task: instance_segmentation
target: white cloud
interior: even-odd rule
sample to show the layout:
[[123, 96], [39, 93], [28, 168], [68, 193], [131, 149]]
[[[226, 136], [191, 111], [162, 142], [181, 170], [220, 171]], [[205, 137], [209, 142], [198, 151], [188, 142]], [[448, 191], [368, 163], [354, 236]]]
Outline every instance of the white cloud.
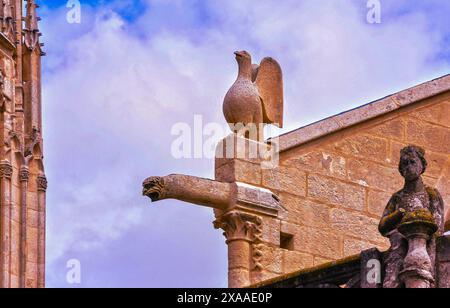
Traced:
[[[350, 2], [344, 5], [341, 1], [266, 1], [257, 3], [246, 1], [148, 1], [150, 9], [133, 25], [124, 20], [110, 8], [85, 8], [82, 26], [66, 25], [63, 10], [47, 12], [44, 17], [44, 33], [48, 41], [44, 90], [47, 161], [50, 183], [48, 210], [49, 231], [48, 248], [50, 266], [69, 251], [93, 251], [115, 241], [135, 227], [148, 228], [143, 237], [175, 236], [202, 224], [204, 240], [212, 240], [217, 250], [223, 249], [223, 240], [211, 229], [212, 216], [209, 211], [175, 207], [176, 201], [151, 211], [143, 205], [148, 204], [140, 195], [140, 183], [146, 176], [176, 172], [212, 176], [213, 161], [180, 161], [170, 158], [171, 126], [177, 122], [192, 123], [194, 114], [203, 114], [205, 121], [223, 121], [221, 105], [224, 94], [233, 81], [237, 72], [232, 51], [245, 48], [253, 52], [256, 61], [269, 54], [281, 61], [285, 76], [287, 130], [364, 103], [448, 71], [448, 62], [435, 60], [443, 52], [442, 41], [447, 28], [429, 28], [426, 12], [413, 12], [384, 20], [382, 25], [370, 25], [365, 22], [365, 2]], [[170, 234], [157, 230], [178, 215], [190, 218], [182, 224], [171, 224]], [[212, 248], [195, 241], [197, 254]], [[151, 253], [163, 255], [165, 250], [161, 249]], [[136, 248], [138, 253], [146, 253], [145, 248]]]

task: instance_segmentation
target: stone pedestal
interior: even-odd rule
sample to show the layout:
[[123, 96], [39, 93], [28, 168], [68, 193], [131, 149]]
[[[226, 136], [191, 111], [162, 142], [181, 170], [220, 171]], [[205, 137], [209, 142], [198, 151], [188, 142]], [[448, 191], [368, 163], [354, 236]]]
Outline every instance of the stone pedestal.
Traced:
[[403, 234], [408, 239], [408, 252], [404, 262], [403, 269], [400, 274], [400, 278], [407, 288], [430, 288], [435, 279], [433, 272], [431, 259], [427, 251], [427, 242], [430, 238], [438, 229], [433, 217], [429, 211], [420, 209], [410, 213], [406, 214], [398, 228], [399, 232]]

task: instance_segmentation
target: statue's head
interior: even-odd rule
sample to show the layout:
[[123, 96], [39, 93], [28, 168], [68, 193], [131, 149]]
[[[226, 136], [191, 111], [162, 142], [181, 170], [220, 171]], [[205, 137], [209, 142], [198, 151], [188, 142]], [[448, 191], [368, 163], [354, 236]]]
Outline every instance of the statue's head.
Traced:
[[250, 63], [251, 65], [251, 55], [246, 51], [237, 51], [234, 53], [236, 56], [236, 60], [239, 64], [244, 63]]
[[418, 179], [426, 170], [427, 166], [427, 162], [425, 158], [425, 150], [417, 146], [411, 145], [402, 149], [401, 151], [399, 167], [399, 171], [404, 178], [408, 181], [412, 181]]

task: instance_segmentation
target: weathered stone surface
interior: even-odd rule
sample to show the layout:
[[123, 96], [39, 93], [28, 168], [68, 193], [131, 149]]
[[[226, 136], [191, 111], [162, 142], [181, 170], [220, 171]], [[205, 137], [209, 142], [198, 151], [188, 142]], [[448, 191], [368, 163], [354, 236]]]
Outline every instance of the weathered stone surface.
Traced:
[[436, 79], [414, 87], [400, 92], [391, 96], [400, 106], [406, 106], [424, 99], [435, 96], [448, 90], [450, 86], [450, 76], [448, 75], [441, 78]]
[[432, 106], [428, 106], [415, 111], [410, 114], [412, 116], [417, 118], [417, 120], [430, 122], [431, 123], [446, 126], [450, 128], [450, 101], [446, 101], [439, 103]]
[[351, 184], [338, 180], [317, 175], [310, 175], [308, 178], [308, 196], [313, 199], [327, 203], [357, 210], [364, 210], [365, 206], [365, 193], [364, 188], [358, 185]]
[[375, 215], [381, 217], [385, 208], [388, 203], [389, 199], [391, 198], [391, 194], [385, 192], [373, 190], [369, 190], [368, 193], [368, 212], [373, 215]]
[[297, 228], [297, 232], [294, 238], [294, 247], [296, 251], [298, 251], [312, 254], [327, 258], [336, 259], [342, 257], [341, 249], [341, 245], [342, 241], [339, 235], [335, 233], [325, 231], [321, 229], [300, 226]]
[[234, 182], [241, 182], [256, 185], [261, 185], [262, 177], [262, 171], [260, 165], [249, 162], [238, 160], [232, 160], [232, 161], [216, 169], [216, 173], [215, 178], [219, 181], [231, 183]]
[[31, 262], [37, 262], [38, 250], [39, 246], [38, 245], [38, 228], [28, 227], [27, 230], [27, 260]]
[[377, 245], [366, 241], [363, 241], [351, 238], [345, 238], [344, 241], [344, 256], [350, 256], [358, 254], [365, 250], [372, 248]]
[[408, 121], [407, 128], [407, 139], [408, 143], [412, 144], [416, 144], [424, 147], [433, 151], [441, 153], [450, 153], [450, 142], [445, 142], [446, 140], [450, 140], [450, 129], [441, 126], [429, 124], [412, 119]]
[[283, 165], [290, 166], [294, 166], [302, 170], [314, 173], [317, 173], [339, 178], [344, 179], [346, 178], [346, 159], [342, 156], [332, 153], [328, 151], [324, 151], [318, 148], [316, 151], [309, 152], [305, 154], [300, 154], [281, 162]]
[[264, 187], [278, 191], [282, 191], [291, 193], [300, 196], [306, 196], [306, 174], [304, 171], [300, 170], [294, 165], [293, 167], [287, 167], [281, 166], [276, 169], [272, 169], [262, 170], [263, 178], [262, 182]]
[[399, 176], [396, 168], [392, 167], [388, 167], [376, 163], [360, 160], [351, 160], [348, 165], [348, 176], [350, 180], [358, 184], [366, 187], [370, 187], [384, 191], [389, 192], [396, 191], [400, 189], [402, 185], [401, 177]]
[[368, 120], [378, 116], [389, 112], [394, 110], [398, 108], [398, 106], [394, 100], [390, 97], [389, 97], [367, 104], [353, 110], [335, 116], [336, 120], [340, 123], [342, 128], [351, 126]]
[[249, 265], [248, 260], [250, 260], [250, 255], [251, 253], [249, 244], [243, 241], [238, 242], [237, 241], [230, 243], [232, 247], [228, 250], [229, 269], [233, 269], [238, 268], [249, 269]]
[[278, 246], [280, 245], [281, 220], [275, 218], [263, 217], [262, 219], [263, 221], [260, 228], [261, 228], [262, 233], [261, 238], [262, 241], [271, 245]]
[[352, 136], [348, 137], [341, 141], [336, 142], [333, 146], [333, 150], [337, 151], [341, 153], [355, 157], [359, 157], [364, 158], [369, 160], [373, 160], [381, 162], [385, 162], [388, 152], [388, 143], [386, 139], [384, 139], [368, 135], [361, 135], [357, 134]]
[[373, 218], [368, 217], [363, 214], [336, 208], [330, 211], [330, 218], [332, 227], [337, 234], [341, 234], [348, 235], [354, 238], [369, 241], [376, 243], [382, 244], [387, 241], [379, 234], [378, 229], [378, 220]]
[[283, 250], [278, 248], [265, 245], [261, 245], [261, 249], [262, 257], [261, 261], [260, 261], [262, 265], [264, 270], [279, 274], [283, 273]]
[[317, 266], [327, 263], [334, 261], [335, 260], [331, 259], [315, 256], [314, 259], [314, 265], [312, 266]]
[[448, 235], [438, 238], [437, 243], [437, 250], [438, 270], [438, 288], [450, 288], [450, 236]]
[[379, 124], [368, 130], [368, 133], [375, 135], [382, 138], [388, 138], [392, 140], [397, 140], [401, 141], [405, 140], [405, 123], [404, 119], [400, 118], [396, 118], [394, 119], [390, 119], [383, 123]]
[[326, 229], [329, 228], [329, 211], [330, 207], [327, 205], [303, 198], [283, 193], [279, 196], [284, 207], [288, 210], [288, 214], [287, 221], [295, 224]]
[[247, 286], [251, 284], [249, 271], [244, 269], [239, 268], [235, 268], [233, 269], [229, 269], [228, 274], [228, 279], [229, 287], [232, 288], [241, 288]]
[[283, 250], [283, 272], [285, 273], [289, 273], [297, 271], [303, 269], [311, 267], [314, 265], [314, 259], [312, 255], [311, 254], [294, 251]]

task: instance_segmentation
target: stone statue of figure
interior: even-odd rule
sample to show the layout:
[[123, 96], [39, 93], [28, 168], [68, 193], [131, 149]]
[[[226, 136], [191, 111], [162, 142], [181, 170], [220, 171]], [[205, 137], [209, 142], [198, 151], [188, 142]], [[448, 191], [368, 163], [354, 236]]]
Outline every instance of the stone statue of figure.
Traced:
[[405, 181], [403, 189], [393, 195], [388, 204], [384, 212], [379, 225], [379, 230], [382, 235], [389, 238], [391, 246], [389, 250], [385, 262], [385, 278], [383, 284], [383, 288], [399, 288], [403, 287], [402, 283], [399, 278], [399, 274], [403, 267], [403, 263], [408, 251], [408, 243], [405, 238], [397, 229], [405, 214], [420, 209], [428, 210], [433, 215], [435, 222], [439, 229], [431, 239], [427, 242], [427, 250], [431, 260], [433, 271], [435, 267], [435, 241], [436, 237], [443, 234], [444, 230], [444, 202], [438, 190], [425, 186], [423, 182], [422, 175], [426, 170], [427, 166], [427, 162], [425, 158], [425, 150], [417, 146], [408, 146], [401, 150], [401, 154], [399, 166], [399, 170]]

